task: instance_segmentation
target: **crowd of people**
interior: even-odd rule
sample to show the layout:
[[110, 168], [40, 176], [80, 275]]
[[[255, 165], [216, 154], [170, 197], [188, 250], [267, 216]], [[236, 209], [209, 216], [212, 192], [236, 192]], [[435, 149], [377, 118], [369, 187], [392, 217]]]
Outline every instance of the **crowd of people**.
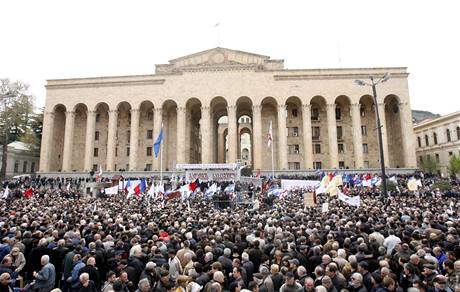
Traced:
[[[409, 192], [402, 183], [397, 193], [384, 197], [378, 189], [349, 188], [349, 194], [360, 194], [362, 204], [357, 208], [328, 195], [317, 195], [317, 205], [305, 207], [301, 190], [291, 192], [283, 199], [274, 199], [256, 209], [243, 205], [229, 204], [227, 208], [215, 208], [215, 204], [200, 194], [186, 201], [175, 199], [160, 207], [144, 197], [127, 198], [123, 194], [94, 198], [78, 195], [65, 195], [67, 181], [59, 179], [45, 180], [40, 192], [27, 199], [19, 196], [9, 200], [0, 200], [0, 291], [12, 291], [25, 284], [25, 290], [46, 291], [57, 289], [64, 291], [233, 291], [329, 291], [385, 292], [390, 291], [451, 291], [460, 292], [459, 189], [457, 181], [450, 181], [449, 194], [432, 186], [438, 179], [431, 177], [423, 177], [423, 187], [417, 192]], [[255, 191], [255, 198], [265, 203], [266, 192]], [[328, 211], [321, 208], [323, 202], [328, 202]]]

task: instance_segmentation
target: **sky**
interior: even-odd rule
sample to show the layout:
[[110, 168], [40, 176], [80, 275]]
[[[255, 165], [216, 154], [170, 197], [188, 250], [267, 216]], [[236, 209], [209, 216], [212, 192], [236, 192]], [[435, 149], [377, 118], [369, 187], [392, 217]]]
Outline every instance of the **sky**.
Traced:
[[0, 20], [0, 77], [30, 83], [30, 92], [35, 96], [37, 107], [44, 106], [46, 93], [44, 86], [47, 79], [105, 76], [154, 74], [156, 64], [163, 64], [172, 59], [219, 46], [269, 56], [273, 59], [284, 59], [286, 69], [387, 67], [408, 67], [409, 77], [409, 89], [412, 109], [425, 110], [440, 114], [446, 114], [460, 110], [460, 97], [456, 85], [460, 78], [456, 74], [460, 65], [460, 20], [458, 16], [460, 1], [391, 0], [383, 1], [366, 0], [270, 1], [235, 0], [193, 1], [189, 0], [147, 1], [87, 0], [73, 1], [51, 0], [45, 1], [0, 0], [1, 13]]

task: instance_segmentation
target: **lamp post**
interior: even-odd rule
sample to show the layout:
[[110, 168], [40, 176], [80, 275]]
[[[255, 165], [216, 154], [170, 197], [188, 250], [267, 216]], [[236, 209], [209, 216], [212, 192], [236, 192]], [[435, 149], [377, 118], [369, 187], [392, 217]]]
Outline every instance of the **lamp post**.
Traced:
[[376, 112], [377, 126], [379, 143], [380, 161], [382, 177], [383, 193], [384, 197], [387, 197], [387, 186], [386, 181], [385, 166], [382, 136], [382, 127], [380, 119], [377, 100], [376, 85], [384, 82], [388, 81], [390, 77], [390, 73], [386, 73], [386, 74], [376, 81], [374, 81], [374, 77], [372, 76], [369, 77], [371, 81], [370, 83], [365, 82], [361, 80], [355, 80], [355, 83], [361, 86], [370, 86], [372, 87], [374, 103]]

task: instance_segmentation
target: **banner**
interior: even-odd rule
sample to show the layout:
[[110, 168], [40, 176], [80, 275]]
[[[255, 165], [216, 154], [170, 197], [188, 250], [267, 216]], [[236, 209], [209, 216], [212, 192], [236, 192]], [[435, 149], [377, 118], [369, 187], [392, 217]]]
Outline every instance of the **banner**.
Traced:
[[316, 188], [320, 185], [320, 181], [314, 180], [292, 180], [282, 179], [281, 182], [281, 188], [287, 190], [297, 189], [304, 188]]
[[113, 186], [115, 187], [105, 188], [105, 194], [108, 195], [114, 195], [118, 194], [118, 188], [119, 190], [118, 186]]
[[196, 170], [189, 170], [191, 171], [186, 171], [186, 182], [196, 181], [194, 180], [198, 179], [201, 181], [214, 181], [218, 182], [225, 181], [235, 181], [239, 180], [238, 174], [237, 171], [233, 170], [234, 171], [228, 170], [206, 170], [202, 171]]

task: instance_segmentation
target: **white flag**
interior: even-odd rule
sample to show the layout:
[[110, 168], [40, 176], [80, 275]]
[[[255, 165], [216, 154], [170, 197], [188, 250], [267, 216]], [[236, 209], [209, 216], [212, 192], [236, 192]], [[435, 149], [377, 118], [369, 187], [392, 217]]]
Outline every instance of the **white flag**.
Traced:
[[3, 199], [7, 199], [9, 194], [9, 189], [8, 184], [5, 189], [2, 197]]
[[329, 203], [323, 203], [322, 206], [322, 212], [325, 213], [329, 211]]
[[71, 188], [70, 181], [67, 186], [67, 191], [70, 191], [70, 186]]
[[118, 194], [118, 186], [112, 186], [114, 187], [106, 188], [105, 189], [105, 194], [110, 195], [114, 195]]
[[154, 197], [156, 190], [155, 185], [154, 187], [154, 182], [152, 181], [151, 187], [149, 189], [147, 193], [149, 196], [149, 198], [154, 198]]
[[339, 199], [340, 200], [348, 204], [349, 205], [357, 207], [361, 206], [360, 205], [360, 196], [358, 195], [359, 196], [350, 197], [345, 195], [341, 192], [339, 191], [338, 195]]
[[267, 137], [267, 143], [268, 147], [272, 147], [271, 146], [273, 140], [272, 125], [272, 121], [270, 121], [269, 130]]

